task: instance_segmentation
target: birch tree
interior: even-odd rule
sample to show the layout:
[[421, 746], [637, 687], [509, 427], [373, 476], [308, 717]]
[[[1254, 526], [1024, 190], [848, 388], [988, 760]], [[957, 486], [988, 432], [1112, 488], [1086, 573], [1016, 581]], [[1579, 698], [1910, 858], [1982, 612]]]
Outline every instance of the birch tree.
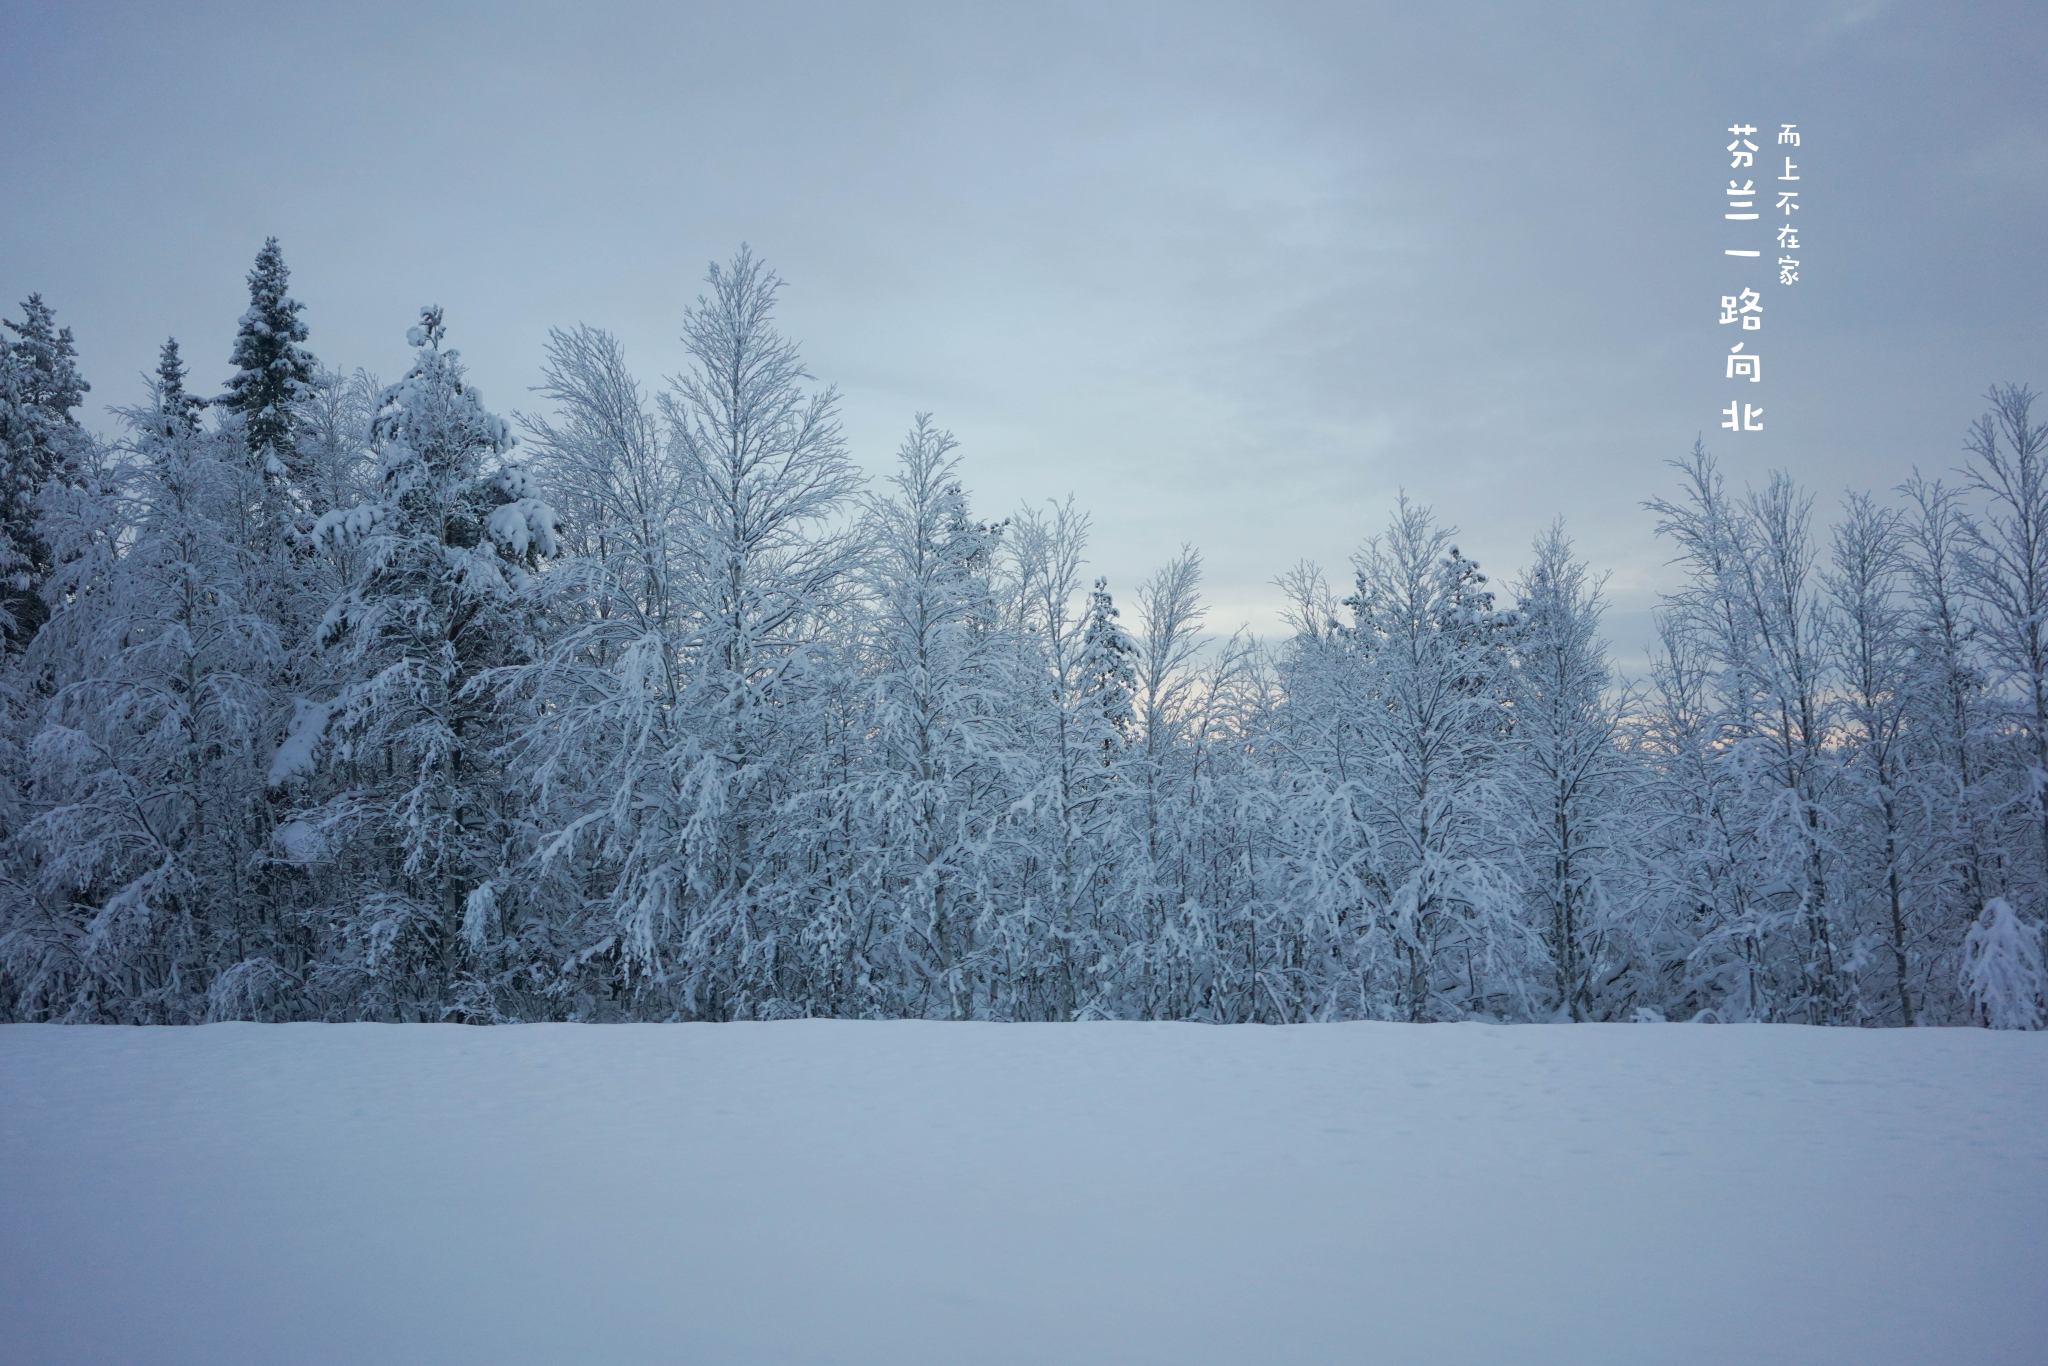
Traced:
[[1628, 888], [1637, 881], [1627, 855], [1632, 812], [1644, 794], [1621, 742], [1625, 715], [1610, 694], [1612, 679], [1598, 631], [1603, 602], [1600, 583], [1577, 558], [1560, 524], [1554, 524], [1534, 544], [1534, 562], [1518, 584], [1519, 617], [1512, 682], [1513, 742], [1509, 759], [1515, 811], [1524, 818], [1515, 833], [1548, 955], [1557, 1010], [1572, 1020], [1610, 1018], [1634, 1001], [1633, 993], [1611, 1000], [1608, 993], [1639, 961], [1630, 933], [1636, 908]]
[[[925, 1014], [938, 1002], [952, 1018], [972, 1018], [986, 972], [982, 940], [998, 911], [992, 888], [991, 854], [1005, 808], [1016, 795], [1018, 756], [996, 674], [1000, 660], [989, 581], [1002, 530], [973, 520], [959, 478], [954, 438], [920, 415], [899, 451], [892, 497], [872, 502], [864, 576], [875, 615], [869, 630], [873, 663], [866, 714], [872, 754], [851, 792], [854, 837], [862, 848], [861, 896], [871, 904], [855, 916], [843, 948], [850, 974], [879, 986], [885, 958], [893, 959], [913, 1014]], [[882, 1004], [863, 993], [863, 1010]]]
[[1911, 798], [1905, 757], [1910, 651], [1904, 606], [1895, 589], [1906, 557], [1899, 513], [1877, 506], [1868, 495], [1851, 495], [1832, 537], [1832, 565], [1824, 580], [1831, 605], [1827, 643], [1840, 684], [1843, 734], [1839, 767], [1843, 805], [1844, 878], [1849, 884], [1856, 929], [1881, 941], [1892, 964], [1888, 980], [1902, 1024], [1912, 1025], [1916, 1017], [1912, 986], [1914, 859], [1909, 827]]
[[2033, 886], [2027, 898], [2038, 912], [2045, 907], [2043, 884], [2048, 881], [2048, 423], [2035, 422], [2030, 414], [2034, 395], [2025, 385], [1996, 385], [1988, 395], [1992, 407], [1972, 426], [1964, 446], [1973, 458], [1963, 469], [1966, 485], [1987, 500], [1983, 514], [1971, 523], [1975, 551], [1966, 562], [1966, 586], [1975, 603], [1980, 643], [1994, 671], [1994, 686], [2016, 728], [2023, 772], [2021, 802], [2029, 812], [2033, 832], [2026, 855]]

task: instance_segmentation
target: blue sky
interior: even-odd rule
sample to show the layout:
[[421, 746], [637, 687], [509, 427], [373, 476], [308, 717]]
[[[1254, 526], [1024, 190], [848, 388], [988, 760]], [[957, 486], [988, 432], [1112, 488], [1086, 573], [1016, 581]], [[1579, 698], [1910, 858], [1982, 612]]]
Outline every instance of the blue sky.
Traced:
[[[1093, 568], [1124, 593], [1186, 541], [1205, 552], [1213, 625], [1277, 626], [1273, 576], [1304, 556], [1337, 570], [1404, 489], [1464, 529], [1464, 548], [1504, 581], [1556, 515], [1610, 580], [1616, 654], [1639, 656], [1667, 557], [1640, 502], [1673, 489], [1663, 464], [1703, 433], [1737, 483], [1787, 467], [1830, 507], [1841, 493], [1951, 466], [1992, 382], [2047, 383], [2048, 232], [2048, 26], [2035, 5], [1766, 4], [911, 6], [148, 6], [0, 4], [7, 50], [0, 303], [40, 290], [76, 332], [96, 404], [133, 401], [163, 336], [176, 334], [205, 389], [223, 381], [246, 270], [266, 234], [280, 237], [321, 359], [395, 375], [417, 307], [439, 302], [487, 400], [500, 412], [530, 406], [546, 329], [585, 321], [615, 331], [650, 385], [680, 366], [679, 321], [709, 262], [748, 242], [788, 281], [781, 318], [819, 378], [839, 385], [855, 455], [879, 472], [918, 410], [957, 432], [981, 512], [1071, 492], [1094, 514]], [[1723, 255], [1727, 126], [1800, 125], [1801, 281], [1764, 290], [1766, 326], [1737, 338], [1765, 356], [1763, 432], [1718, 433], [1731, 329], [1716, 325], [1718, 297], [1746, 283]]]

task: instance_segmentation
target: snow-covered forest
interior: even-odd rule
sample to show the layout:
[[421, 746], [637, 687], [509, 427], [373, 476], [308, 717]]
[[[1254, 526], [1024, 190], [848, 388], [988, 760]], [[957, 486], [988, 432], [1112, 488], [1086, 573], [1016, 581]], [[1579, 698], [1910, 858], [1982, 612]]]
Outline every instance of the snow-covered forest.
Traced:
[[886, 481], [865, 480], [838, 430], [834, 397], [775, 326], [776, 276], [743, 249], [680, 321], [689, 370], [646, 383], [606, 332], [582, 326], [547, 337], [532, 412], [500, 417], [464, 379], [460, 318], [422, 311], [396, 384], [320, 363], [275, 240], [258, 255], [223, 391], [205, 396], [173, 341], [118, 441], [89, 433], [71, 333], [32, 295], [0, 351], [0, 1019], [73, 1021], [762, 1019], [812, 1015], [1003, 1020], [1686, 1019], [2040, 1027], [2048, 837], [2048, 430], [2013, 384], [1896, 487], [1821, 503], [1789, 477], [1735, 489], [1697, 443], [1643, 491], [1684, 580], [1664, 602], [1648, 677], [1618, 679], [1601, 638], [1602, 579], [1555, 526], [1497, 583], [1458, 548], [1448, 514], [1406, 499], [1341, 571], [1275, 564], [1293, 634], [1272, 642], [1214, 629], [1193, 547], [1117, 593], [1087, 572], [1088, 513], [1070, 500], [1003, 511], [972, 504], [971, 464], [937, 420], [913, 416]]

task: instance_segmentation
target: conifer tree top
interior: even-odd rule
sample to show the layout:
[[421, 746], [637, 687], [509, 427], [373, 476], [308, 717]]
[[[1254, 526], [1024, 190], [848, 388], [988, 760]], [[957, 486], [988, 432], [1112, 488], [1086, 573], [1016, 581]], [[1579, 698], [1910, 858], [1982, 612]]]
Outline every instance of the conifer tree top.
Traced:
[[32, 293], [22, 306], [25, 315], [21, 323], [5, 320], [5, 327], [19, 336], [8, 348], [21, 364], [21, 401], [42, 408], [54, 416], [69, 419], [70, 410], [78, 406], [90, 388], [74, 366], [77, 353], [70, 327], [56, 327], [53, 310], [43, 301], [39, 293]]
[[225, 410], [243, 415], [248, 446], [251, 451], [270, 450], [287, 469], [293, 464], [298, 417], [294, 407], [309, 395], [316, 366], [312, 353], [300, 345], [309, 333], [300, 315], [304, 306], [286, 293], [289, 275], [276, 237], [268, 238], [247, 278], [251, 304], [241, 318], [231, 363], [238, 367], [217, 404]]
[[188, 371], [182, 361], [175, 337], [166, 340], [161, 349], [159, 363], [154, 379], [157, 412], [165, 419], [167, 435], [198, 430], [199, 411], [206, 406], [205, 400], [187, 392], [183, 384]]

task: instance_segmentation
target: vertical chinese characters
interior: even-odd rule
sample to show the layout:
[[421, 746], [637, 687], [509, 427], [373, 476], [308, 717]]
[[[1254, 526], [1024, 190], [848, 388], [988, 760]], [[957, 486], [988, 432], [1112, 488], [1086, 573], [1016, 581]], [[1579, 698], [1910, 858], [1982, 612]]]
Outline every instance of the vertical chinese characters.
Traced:
[[[1761, 297], [1757, 290], [1744, 286], [1736, 293], [1721, 295], [1720, 325], [1739, 324], [1744, 331], [1759, 331], [1762, 325]], [[1754, 179], [1729, 179], [1724, 221], [1745, 224], [1760, 221]], [[1731, 170], [1754, 170], [1754, 159], [1760, 147], [1750, 138], [1758, 131], [1754, 126], [1738, 123], [1727, 130], [1736, 139], [1727, 145]], [[1726, 378], [1761, 383], [1761, 355], [1745, 351], [1746, 343], [1736, 343], [1727, 357]], [[1723, 411], [1722, 428], [1739, 431], [1762, 431], [1762, 407], [1732, 401]], [[1724, 248], [1724, 256], [1746, 259], [1761, 258], [1761, 248], [1740, 246]]]
[[[1724, 255], [1755, 266], [1737, 265], [1738, 272], [1769, 270], [1763, 259], [1766, 244], [1757, 239], [1765, 230], [1759, 200], [1768, 200], [1769, 190], [1759, 193], [1755, 178], [1760, 147], [1753, 139], [1759, 129], [1741, 122], [1727, 128], [1734, 140], [1726, 145], [1730, 170], [1751, 173], [1746, 179], [1728, 179], [1723, 222], [1735, 225], [1736, 245], [1724, 247]], [[1720, 295], [1719, 325], [1738, 325], [1744, 333], [1762, 330], [1764, 307], [1761, 289], [1766, 280], [1736, 281], [1736, 292]], [[1800, 180], [1797, 164], [1786, 154], [1775, 206], [1784, 216], [1784, 225], [1774, 229], [1780, 252], [1796, 251], [1801, 244], [1791, 216], [1799, 210], [1798, 189], [1788, 187]], [[1737, 342], [1725, 356], [1723, 380], [1761, 384], [1762, 356], [1745, 342]], [[1763, 431], [1763, 407], [1737, 400], [1723, 407], [1721, 429], [1743, 432]], [[1786, 254], [1778, 259], [1780, 285], [1797, 283], [1799, 260]], [[1777, 141], [1780, 146], [1799, 147], [1800, 139], [1796, 124], [1783, 124]]]
[[[1798, 208], [1796, 190], [1780, 190], [1779, 205], [1786, 218], [1785, 224], [1778, 229], [1778, 243], [1780, 251], [1797, 250], [1800, 246], [1796, 227], [1791, 222], [1791, 216]], [[1788, 286], [1797, 283], [1799, 259], [1782, 255], [1779, 259], [1779, 284]], [[1777, 141], [1782, 146], [1799, 147], [1800, 139], [1796, 124], [1783, 124]], [[1796, 173], [1797, 167], [1788, 154], [1784, 159], [1784, 172], [1777, 178], [1781, 182], [1795, 182], [1801, 179]]]

